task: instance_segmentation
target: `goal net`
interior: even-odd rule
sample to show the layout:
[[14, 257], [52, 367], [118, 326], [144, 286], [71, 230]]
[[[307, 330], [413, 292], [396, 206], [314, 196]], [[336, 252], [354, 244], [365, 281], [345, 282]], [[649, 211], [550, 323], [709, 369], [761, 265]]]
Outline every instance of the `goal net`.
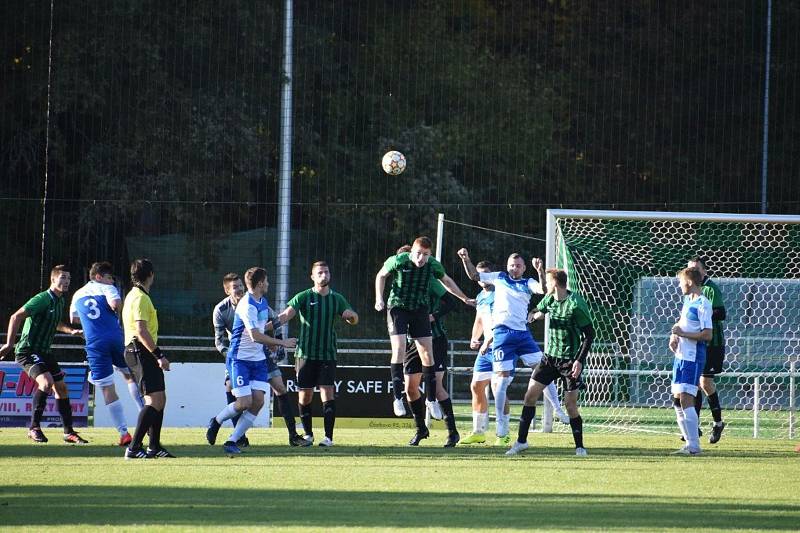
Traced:
[[[547, 264], [567, 269], [570, 289], [582, 294], [591, 310], [597, 336], [585, 370], [587, 388], [580, 399], [583, 417], [593, 429], [607, 431], [677, 432], [669, 389], [673, 357], [668, 348], [669, 330], [679, 317], [681, 297], [675, 275], [693, 255], [707, 257], [709, 274], [723, 293], [727, 314], [724, 326], [726, 356], [722, 374], [717, 377], [717, 387], [729, 434], [782, 438], [795, 437], [795, 410], [798, 400], [796, 384], [800, 346], [800, 217], [685, 213], [548, 210]], [[700, 425], [707, 430], [712, 418], [705, 404]]]

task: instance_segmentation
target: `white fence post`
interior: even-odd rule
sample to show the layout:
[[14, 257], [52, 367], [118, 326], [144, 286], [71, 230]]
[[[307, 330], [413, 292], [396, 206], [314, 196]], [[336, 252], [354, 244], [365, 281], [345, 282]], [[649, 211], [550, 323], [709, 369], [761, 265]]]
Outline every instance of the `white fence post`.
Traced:
[[759, 376], [754, 377], [753, 415], [753, 437], [758, 439], [759, 433], [759, 416], [760, 394], [760, 385], [761, 381]]

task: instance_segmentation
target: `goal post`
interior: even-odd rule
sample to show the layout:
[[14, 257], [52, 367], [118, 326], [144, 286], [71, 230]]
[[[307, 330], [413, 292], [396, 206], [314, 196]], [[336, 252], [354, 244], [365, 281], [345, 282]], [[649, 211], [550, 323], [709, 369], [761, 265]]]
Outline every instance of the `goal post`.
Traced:
[[[675, 275], [693, 255], [707, 257], [709, 274], [722, 291], [728, 312], [724, 325], [726, 360], [717, 384], [724, 413], [732, 432], [742, 435], [793, 437], [796, 431], [797, 379], [797, 360], [800, 353], [800, 216], [620, 211], [547, 210], [546, 266], [566, 269], [570, 288], [579, 292], [589, 304], [597, 336], [585, 370], [586, 389], [581, 396], [582, 414], [591, 428], [608, 431], [675, 432], [669, 387], [673, 357], [667, 346], [670, 326], [678, 319], [681, 300]], [[543, 423], [546, 429], [553, 416], [546, 409]], [[706, 410], [701, 417], [704, 426], [711, 420]]]

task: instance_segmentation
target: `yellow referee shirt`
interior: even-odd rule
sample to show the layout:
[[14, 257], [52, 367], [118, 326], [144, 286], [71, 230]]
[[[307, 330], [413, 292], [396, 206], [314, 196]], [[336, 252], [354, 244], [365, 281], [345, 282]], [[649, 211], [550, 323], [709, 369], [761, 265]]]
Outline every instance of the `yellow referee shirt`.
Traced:
[[124, 301], [122, 316], [124, 330], [125, 344], [131, 343], [136, 334], [136, 321], [145, 321], [147, 329], [153, 339], [154, 343], [158, 344], [158, 324], [157, 313], [147, 292], [146, 292], [136, 285], [127, 295]]

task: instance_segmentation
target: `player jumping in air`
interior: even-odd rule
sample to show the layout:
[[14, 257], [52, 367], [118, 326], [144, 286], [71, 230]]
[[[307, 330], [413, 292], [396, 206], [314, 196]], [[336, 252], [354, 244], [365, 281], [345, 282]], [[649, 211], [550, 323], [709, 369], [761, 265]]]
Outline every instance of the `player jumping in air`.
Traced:
[[[443, 414], [436, 398], [436, 379], [433, 353], [428, 291], [431, 280], [436, 279], [444, 285], [445, 289], [468, 305], [475, 305], [474, 300], [467, 297], [446, 273], [441, 263], [431, 256], [432, 243], [428, 237], [418, 237], [413, 243], [411, 251], [397, 254], [388, 258], [376, 276], [375, 283], [375, 311], [383, 311], [387, 306], [383, 296], [386, 280], [389, 276], [393, 277], [388, 303], [387, 321], [392, 353], [392, 373], [400, 372], [399, 383], [403, 383], [402, 366], [406, 351], [406, 336], [411, 337], [415, 341], [421, 362], [423, 381], [425, 385], [426, 398], [425, 402], [434, 418], [442, 420]], [[406, 413], [404, 409], [399, 410], [395, 398], [395, 414], [401, 415]], [[393, 384], [399, 379], [393, 375]]]
[[[512, 372], [519, 358], [527, 365], [533, 368], [541, 361], [543, 355], [527, 327], [528, 308], [532, 294], [544, 294], [541, 281], [523, 277], [526, 267], [523, 258], [517, 253], [512, 254], [507, 258], [507, 272], [478, 272], [471, 262], [467, 249], [462, 248], [458, 252], [468, 276], [473, 280], [491, 284], [495, 287], [495, 296], [492, 312], [492, 347], [493, 365], [492, 388], [495, 398], [495, 406], [497, 425], [497, 433], [496, 446], [507, 446], [511, 444], [508, 415], [504, 412], [508, 387], [513, 379]], [[545, 394], [563, 422], [565, 418], [561, 409], [556, 388], [554, 384], [546, 390]], [[535, 258], [532, 262], [542, 281], [544, 277], [541, 259]]]

